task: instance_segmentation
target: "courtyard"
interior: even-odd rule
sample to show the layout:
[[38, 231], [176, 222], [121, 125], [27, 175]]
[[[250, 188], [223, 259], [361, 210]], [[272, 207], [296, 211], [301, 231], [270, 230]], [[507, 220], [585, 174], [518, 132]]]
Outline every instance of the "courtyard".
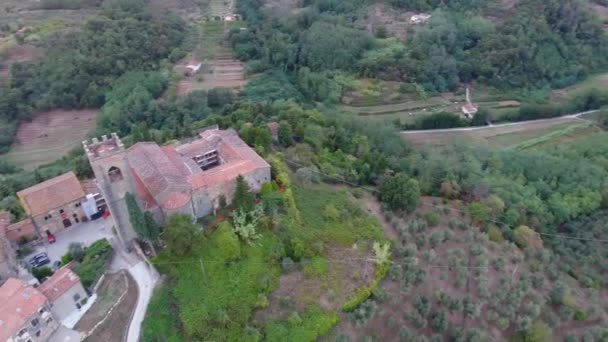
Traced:
[[115, 237], [111, 230], [114, 223], [113, 219], [110, 217], [106, 219], [101, 218], [97, 220], [82, 223], [65, 229], [55, 234], [56, 242], [51, 244], [46, 241], [41, 245], [35, 247], [32, 253], [30, 253], [23, 259], [27, 262], [32, 256], [43, 252], [47, 253], [52, 265], [57, 261], [61, 261], [61, 257], [66, 254], [71, 243], [80, 243], [85, 247], [89, 246], [98, 240], [106, 238], [110, 242]]

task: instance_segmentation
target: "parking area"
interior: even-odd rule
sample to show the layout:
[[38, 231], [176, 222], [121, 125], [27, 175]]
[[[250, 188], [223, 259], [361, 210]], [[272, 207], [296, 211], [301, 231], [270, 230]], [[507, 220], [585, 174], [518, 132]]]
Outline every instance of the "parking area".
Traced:
[[67, 253], [70, 243], [74, 242], [83, 244], [85, 247], [90, 245], [96, 241], [105, 238], [109, 240], [113, 237], [112, 228], [114, 224], [113, 218], [109, 218], [86, 222], [63, 230], [55, 235], [56, 242], [51, 244], [45, 241], [43, 245], [37, 246], [31, 254], [24, 258], [27, 262], [31, 257], [39, 253], [46, 252], [51, 262], [49, 266], [53, 265], [57, 261], [61, 261], [61, 257]]

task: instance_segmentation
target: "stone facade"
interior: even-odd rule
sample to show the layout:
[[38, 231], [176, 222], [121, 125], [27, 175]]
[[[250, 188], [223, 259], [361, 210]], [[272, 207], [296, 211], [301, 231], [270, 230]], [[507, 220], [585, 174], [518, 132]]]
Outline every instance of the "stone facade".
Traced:
[[81, 206], [81, 202], [85, 199], [85, 194], [80, 183], [73, 172], [69, 172], [35, 185], [16, 193], [23, 208], [30, 219], [39, 236], [45, 237], [47, 232], [54, 234], [64, 229], [77, 224], [88, 219]]
[[33, 222], [44, 239], [47, 231], [54, 234], [64, 229], [80, 223], [80, 222], [88, 220], [82, 208], [81, 203], [82, 199], [78, 199], [49, 210], [48, 212], [32, 217]]
[[126, 158], [125, 147], [117, 135], [114, 132], [109, 139], [105, 134], [100, 141], [96, 137], [91, 142], [83, 141], [84, 148], [95, 175], [99, 189], [106, 201], [107, 207], [114, 219], [119, 238], [123, 243], [127, 243], [136, 237], [135, 233], [130, 222], [125, 200], [125, 196], [127, 192], [133, 192], [133, 182]]
[[15, 342], [40, 342], [47, 341], [48, 339], [58, 327], [58, 321], [51, 312], [49, 303], [46, 297], [39, 291], [28, 285], [22, 281], [14, 278], [11, 278], [0, 287], [0, 319], [3, 323], [0, 332], [0, 341]]
[[8, 240], [17, 244], [24, 242], [35, 240], [41, 238], [35, 228], [31, 218], [26, 218], [26, 219], [9, 225], [6, 229], [6, 237]]
[[10, 221], [10, 214], [7, 212], [0, 212], [0, 285], [4, 283], [8, 278], [13, 277], [17, 275], [18, 271], [15, 252], [12, 247], [11, 243], [6, 236], [6, 229], [9, 225]]
[[242, 175], [254, 191], [259, 191], [263, 183], [270, 181], [270, 165], [267, 163], [239, 138], [234, 130], [220, 130], [216, 127], [201, 132], [198, 138], [177, 146], [162, 146], [149, 142], [140, 142], [126, 150], [115, 133], [110, 138], [94, 139], [92, 143], [85, 141], [83, 144], [103, 195], [111, 203], [109, 207], [116, 220], [118, 211], [117, 225], [128, 227], [122, 230], [131, 232], [130, 238], [134, 237], [124, 202], [126, 191], [135, 194], [142, 209], [150, 211], [161, 224], [170, 216], [177, 213], [187, 214], [197, 218], [212, 213], [219, 205], [221, 196], [230, 204], [235, 188], [237, 176]]

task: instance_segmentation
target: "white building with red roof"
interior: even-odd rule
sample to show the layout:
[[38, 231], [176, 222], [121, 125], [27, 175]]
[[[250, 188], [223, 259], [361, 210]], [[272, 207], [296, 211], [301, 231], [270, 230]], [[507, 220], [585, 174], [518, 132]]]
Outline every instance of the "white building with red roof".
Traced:
[[49, 278], [39, 286], [38, 290], [48, 299], [52, 313], [61, 321], [72, 314], [73, 312], [82, 308], [88, 299], [88, 296], [78, 276], [71, 269], [72, 264], [68, 264], [58, 270]]
[[50, 305], [48, 300], [41, 292], [22, 281], [14, 278], [9, 278], [0, 288], [0, 341], [15, 342], [31, 342], [46, 341], [58, 327], [58, 323], [50, 310]]

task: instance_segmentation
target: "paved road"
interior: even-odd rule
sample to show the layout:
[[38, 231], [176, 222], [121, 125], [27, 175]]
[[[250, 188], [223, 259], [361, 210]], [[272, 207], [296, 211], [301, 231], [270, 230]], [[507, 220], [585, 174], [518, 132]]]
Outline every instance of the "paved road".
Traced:
[[571, 119], [586, 120], [581, 118], [582, 115], [589, 114], [599, 111], [600, 110], [592, 110], [590, 111], [582, 112], [570, 115], [562, 116], [546, 119], [531, 120], [509, 123], [494, 125], [483, 126], [473, 127], [453, 128], [443, 129], [419, 130], [407, 130], [401, 131], [401, 134], [409, 135], [418, 134], [440, 133], [444, 132], [444, 133], [464, 131], [474, 131], [490, 129], [504, 127], [512, 126], [525, 125], [532, 123], [538, 123], [558, 121], [562, 121], [565, 119]]
[[110, 268], [115, 271], [123, 269], [127, 270], [132, 276], [136, 282], [138, 287], [138, 298], [136, 306], [132, 316], [126, 341], [129, 342], [138, 342], [141, 331], [141, 326], [145, 317], [147, 307], [152, 296], [154, 288], [159, 279], [159, 275], [156, 270], [152, 267], [144, 260], [139, 257], [135, 252], [127, 253], [120, 241], [113, 239], [113, 244], [116, 254], [112, 261]]
[[[55, 261], [60, 261], [62, 256], [67, 253], [70, 242], [78, 242], [88, 246], [100, 239], [106, 238], [112, 245], [115, 251], [115, 255], [112, 259], [110, 269], [115, 271], [123, 269], [128, 271], [132, 275], [136, 282], [139, 290], [138, 300], [129, 328], [127, 342], [137, 342], [139, 339], [141, 327], [146, 312], [147, 306], [152, 296], [153, 290], [159, 278], [158, 272], [145, 261], [140, 258], [135, 252], [127, 253], [123, 244], [112, 232], [112, 228], [115, 224], [113, 218], [111, 217], [105, 220], [101, 219], [80, 224], [64, 230], [56, 234], [56, 243], [50, 244], [46, 241], [41, 245], [35, 248], [34, 252], [24, 260], [28, 260], [33, 255], [42, 252], [46, 252], [49, 256], [52, 264]], [[71, 330], [66, 328], [56, 335], [58, 336], [69, 335]]]

